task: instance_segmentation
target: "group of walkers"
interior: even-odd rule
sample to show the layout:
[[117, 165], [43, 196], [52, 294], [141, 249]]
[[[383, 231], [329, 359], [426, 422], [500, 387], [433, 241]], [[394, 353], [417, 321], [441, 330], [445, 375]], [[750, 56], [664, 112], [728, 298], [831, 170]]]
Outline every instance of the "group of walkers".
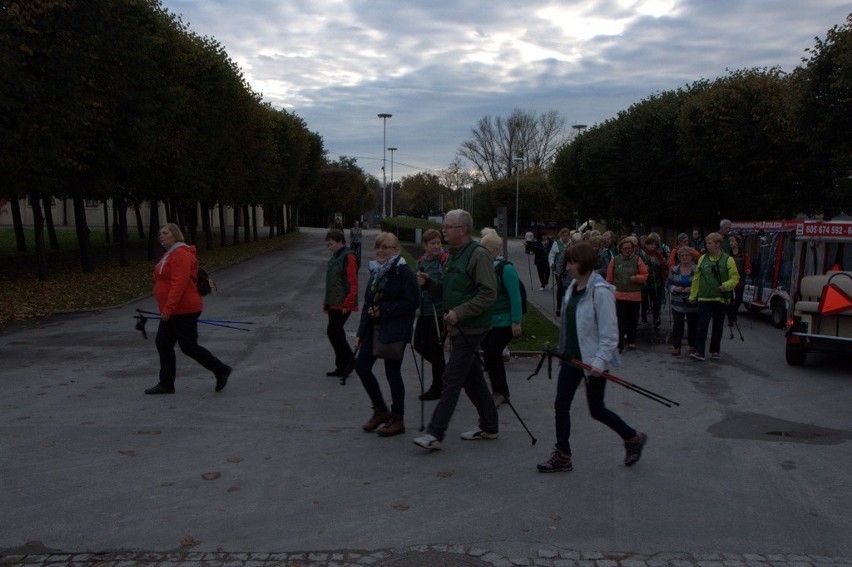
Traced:
[[[460, 436], [465, 441], [498, 439], [499, 432], [498, 405], [511, 402], [502, 353], [512, 338], [521, 335], [523, 309], [520, 278], [514, 266], [502, 255], [503, 239], [492, 229], [484, 229], [479, 241], [474, 240], [471, 214], [459, 209], [447, 212], [441, 231], [427, 229], [422, 236], [423, 253], [413, 270], [403, 258], [398, 237], [385, 231], [376, 236], [355, 342], [350, 347], [344, 327], [351, 313], [358, 312], [358, 273], [361, 262], [361, 229], [356, 223], [350, 233], [351, 248], [342, 229], [333, 227], [325, 236], [330, 256], [327, 265], [323, 309], [327, 316], [327, 335], [334, 351], [334, 369], [326, 373], [343, 381], [355, 370], [371, 403], [373, 413], [361, 428], [387, 438], [405, 433], [405, 395], [401, 366], [407, 345], [420, 354], [421, 401], [438, 400], [424, 433], [412, 441], [430, 452], [441, 448], [462, 389], [474, 405], [479, 416], [478, 425]], [[670, 298], [673, 318], [672, 355], [680, 356], [685, 326], [690, 357], [697, 361], [705, 360], [705, 345], [710, 327], [709, 357], [718, 360], [725, 316], [734, 324], [742, 296], [742, 278], [752, 270], [738, 235], [728, 235], [731, 222], [722, 220], [719, 231], [706, 236], [681, 234], [670, 251], [655, 232], [639, 240], [634, 234], [617, 239], [610, 233], [560, 231], [554, 244], [527, 235], [527, 252], [535, 255], [543, 291], [551, 274], [555, 277], [557, 315], [560, 319], [559, 357], [561, 362], [554, 405], [556, 441], [551, 457], [536, 467], [541, 472], [572, 471], [570, 407], [579, 384], [584, 382], [591, 416], [611, 428], [624, 442], [626, 466], [637, 463], [648, 438], [604, 406], [605, 372], [619, 367], [622, 349], [634, 350], [639, 316], [659, 327], [663, 300]], [[170, 223], [160, 228], [159, 239], [166, 252], [154, 269], [155, 295], [161, 313], [156, 343], [160, 359], [159, 382], [145, 394], [173, 394], [175, 390], [175, 344], [214, 375], [216, 393], [225, 388], [232, 369], [197, 343], [197, 326], [203, 303], [197, 287], [198, 265], [194, 246], [188, 246], [178, 226]], [[389, 406], [372, 369], [382, 359], [391, 397]], [[431, 364], [431, 386], [424, 388], [423, 360]]]
[[675, 245], [671, 248], [654, 232], [638, 237], [634, 234], [618, 238], [610, 231], [602, 233], [593, 230], [581, 233], [564, 228], [559, 231], [557, 240], [551, 242], [546, 233], [537, 238], [531, 233], [527, 234], [526, 251], [535, 257], [542, 290], [546, 290], [551, 273], [554, 278], [556, 316], [560, 316], [565, 290], [573, 277], [566, 269], [566, 251], [578, 242], [587, 242], [597, 254], [595, 270], [614, 286], [618, 327], [617, 351], [636, 350], [639, 321], [659, 331], [661, 324], [661, 314], [668, 301], [672, 314], [671, 355], [682, 355], [685, 328], [688, 355], [695, 361], [706, 361], [708, 330], [710, 336], [709, 357], [719, 360], [725, 317], [732, 328], [737, 322], [737, 313], [743, 301], [745, 277], [751, 274], [750, 256], [742, 249], [742, 236], [730, 233], [731, 222], [723, 218], [718, 231], [702, 237], [699, 228], [693, 228], [691, 237], [685, 233], [679, 234]]
[[[337, 292], [326, 296], [325, 310], [329, 315], [328, 336], [335, 350], [336, 369], [328, 374], [344, 378], [353, 367], [369, 398], [373, 412], [362, 428], [385, 438], [405, 433], [405, 391], [400, 369], [407, 343], [432, 366], [432, 384], [425, 390], [421, 373], [421, 401], [438, 400], [427, 426], [412, 442], [428, 451], [440, 450], [463, 389], [479, 414], [477, 426], [460, 434], [463, 441], [492, 440], [499, 438], [498, 405], [511, 402], [502, 353], [511, 339], [521, 335], [523, 310], [520, 280], [516, 268], [502, 255], [503, 239], [492, 229], [484, 229], [478, 242], [473, 239], [473, 219], [464, 209], [447, 212], [441, 232], [426, 230], [422, 236], [423, 254], [412, 271], [401, 254], [397, 236], [382, 231], [375, 240], [375, 260], [369, 263], [370, 273], [353, 350], [339, 354], [334, 310], [355, 311], [358, 307], [344, 301], [357, 290], [357, 276], [352, 273], [342, 230], [331, 229], [325, 237], [332, 256], [328, 263], [327, 286]], [[629, 467], [638, 461], [648, 436], [629, 426], [603, 404], [606, 379], [601, 374], [619, 366], [615, 287], [596, 272], [599, 263], [598, 252], [588, 243], [577, 241], [570, 246], [563, 241], [564, 270], [572, 277], [566, 283], [561, 319], [560, 350], [565, 359], [580, 359], [590, 370], [564, 362], [560, 371], [555, 402], [556, 446], [550, 458], [536, 466], [540, 472], [572, 471], [570, 436], [571, 427], [570, 408], [575, 392], [583, 380], [592, 417], [614, 429], [626, 447], [625, 464]], [[388, 406], [372, 368], [382, 358], [392, 401]]]

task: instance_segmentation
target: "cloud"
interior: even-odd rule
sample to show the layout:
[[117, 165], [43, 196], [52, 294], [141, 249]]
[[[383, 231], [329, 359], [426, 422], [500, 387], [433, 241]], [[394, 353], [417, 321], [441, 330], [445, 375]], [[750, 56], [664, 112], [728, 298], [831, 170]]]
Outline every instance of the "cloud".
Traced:
[[[354, 156], [369, 173], [381, 175], [382, 123], [375, 115], [381, 111], [394, 114], [387, 124], [387, 144], [398, 147], [395, 160], [425, 168], [445, 168], [482, 115], [508, 115], [515, 107], [540, 112], [556, 108], [572, 122], [592, 124], [607, 120], [637, 101], [663, 90], [675, 89], [703, 78], [712, 79], [736, 69], [779, 66], [788, 71], [796, 67], [815, 36], [823, 37], [829, 28], [846, 20], [848, 3], [837, 0], [615, 0], [556, 1], [532, 0], [523, 3], [476, 0], [433, 0], [429, 2], [391, 2], [387, 0], [163, 0], [167, 9], [182, 14], [195, 33], [216, 37], [243, 70], [251, 85], [276, 107], [291, 110], [305, 119], [309, 128], [322, 135], [330, 152]], [[402, 165], [397, 176], [417, 172]]]

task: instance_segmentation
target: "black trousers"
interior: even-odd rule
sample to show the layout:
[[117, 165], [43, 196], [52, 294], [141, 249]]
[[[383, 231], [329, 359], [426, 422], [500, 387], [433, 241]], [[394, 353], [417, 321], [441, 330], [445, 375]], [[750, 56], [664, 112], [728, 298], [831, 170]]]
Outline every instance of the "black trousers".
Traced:
[[491, 391], [496, 394], [501, 394], [508, 398], [509, 392], [503, 355], [503, 351], [510, 341], [512, 337], [512, 327], [493, 327], [487, 334], [482, 343], [483, 355], [483, 361], [491, 383]]
[[335, 371], [343, 371], [353, 358], [354, 354], [352, 349], [348, 343], [344, 326], [351, 312], [344, 313], [342, 310], [328, 309], [328, 315], [327, 336], [332, 346], [335, 353]]
[[[441, 319], [439, 315], [437, 323], [435, 314], [418, 317], [416, 324], [413, 343], [415, 351], [430, 363], [432, 372], [432, 381], [427, 390], [440, 393], [442, 389], [442, 378], [446, 365], [444, 353], [444, 343], [445, 335], [441, 326]], [[425, 368], [420, 370], [425, 372]]]
[[182, 352], [196, 361], [206, 369], [214, 373], [224, 368], [225, 364], [206, 349], [198, 344], [198, 320], [201, 312], [191, 314], [171, 315], [168, 321], [160, 320], [155, 341], [160, 360], [159, 384], [173, 388], [176, 377], [176, 356], [174, 348], [178, 344]]

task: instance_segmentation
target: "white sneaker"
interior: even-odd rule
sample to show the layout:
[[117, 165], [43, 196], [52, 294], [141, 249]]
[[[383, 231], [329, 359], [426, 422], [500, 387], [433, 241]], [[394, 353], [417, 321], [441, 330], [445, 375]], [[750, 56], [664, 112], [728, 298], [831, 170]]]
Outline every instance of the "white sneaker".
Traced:
[[442, 447], [442, 443], [436, 437], [432, 435], [427, 433], [413, 440], [414, 444], [428, 450], [440, 450]]
[[498, 438], [498, 433], [495, 432], [493, 433], [486, 432], [477, 427], [476, 429], [471, 431], [465, 432], [461, 434], [461, 439], [466, 440], [492, 440]]

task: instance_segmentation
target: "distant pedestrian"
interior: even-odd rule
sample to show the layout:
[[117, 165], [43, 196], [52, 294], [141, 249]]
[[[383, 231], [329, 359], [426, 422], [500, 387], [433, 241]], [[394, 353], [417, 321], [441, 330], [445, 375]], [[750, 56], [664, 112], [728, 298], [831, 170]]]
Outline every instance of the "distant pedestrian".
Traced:
[[619, 243], [619, 254], [610, 262], [607, 273], [607, 281], [615, 285], [616, 308], [619, 334], [618, 347], [619, 353], [623, 350], [625, 338], [629, 350], [635, 350], [639, 315], [642, 299], [642, 287], [648, 277], [648, 270], [645, 264], [636, 253], [638, 246], [638, 239], [634, 236], [628, 236], [621, 239]]
[[534, 257], [534, 262], [536, 266], [538, 275], [540, 282], [540, 291], [545, 290], [548, 284], [550, 275], [550, 267], [548, 263], [548, 255], [549, 237], [545, 232], [540, 238], [525, 244], [526, 248], [526, 253], [532, 253]]
[[697, 327], [697, 305], [688, 301], [695, 270], [695, 264], [693, 260], [693, 249], [688, 246], [680, 246], [677, 251], [679, 262], [671, 270], [668, 277], [667, 286], [670, 297], [673, 321], [672, 342], [672, 356], [680, 356], [684, 332], [684, 322], [686, 322], [688, 352], [693, 352], [695, 343]]
[[442, 231], [449, 248], [450, 255], [445, 265], [442, 282], [434, 282], [423, 272], [417, 273], [418, 283], [433, 294], [442, 296], [446, 312], [444, 319], [450, 330], [451, 352], [443, 378], [442, 395], [434, 411], [425, 434], [415, 439], [414, 444], [429, 450], [439, 450], [463, 388], [479, 414], [479, 428], [461, 434], [464, 440], [497, 439], [499, 427], [499, 417], [479, 362], [477, 351], [485, 335], [491, 327], [491, 308], [497, 296], [496, 280], [492, 261], [485, 249], [472, 239], [473, 219], [467, 211], [456, 209], [447, 213]]
[[554, 241], [549, 253], [548, 259], [554, 278], [554, 284], [556, 288], [556, 309], [555, 313], [557, 317], [561, 315], [561, 306], [565, 288], [564, 267], [563, 254], [571, 242], [571, 236], [569, 228], [563, 228], [559, 230], [558, 237]]
[[550, 458], [536, 467], [541, 472], [567, 472], [573, 469], [570, 440], [571, 424], [570, 408], [575, 394], [581, 382], [585, 382], [586, 397], [592, 418], [605, 424], [619, 435], [624, 443], [626, 453], [624, 463], [629, 467], [639, 461], [647, 436], [631, 427], [604, 405], [604, 395], [607, 381], [601, 373], [621, 366], [617, 351], [619, 332], [616, 313], [615, 288], [593, 270], [599, 255], [587, 242], [571, 246], [566, 252], [566, 267], [574, 279], [568, 287], [563, 305], [558, 353], [570, 359], [577, 359], [593, 368], [588, 372], [565, 361], [561, 361], [554, 406], [555, 412], [556, 446]]
[[722, 251], [726, 253], [730, 253], [730, 249], [729, 234], [731, 229], [732, 223], [729, 219], [722, 219], [720, 222], [719, 231], [718, 231], [722, 238]]
[[349, 238], [350, 249], [355, 253], [358, 267], [360, 268], [362, 257], [362, 250], [361, 246], [362, 240], [362, 229], [359, 220], [355, 219], [349, 233], [350, 239]]
[[728, 314], [729, 326], [733, 327], [737, 322], [737, 316], [739, 309], [743, 302], [746, 277], [751, 275], [752, 271], [752, 267], [748, 253], [742, 249], [742, 236], [738, 235], [732, 235], [728, 238], [730, 254], [736, 264], [739, 280], [733, 291], [733, 295]]
[[198, 344], [198, 320], [203, 309], [203, 300], [197, 289], [198, 265], [195, 246], [186, 245], [183, 233], [175, 223], [168, 223], [159, 228], [158, 237], [160, 244], [167, 250], [154, 269], [154, 293], [160, 312], [160, 320], [155, 341], [160, 361], [158, 385], [145, 390], [145, 394], [171, 394], [175, 393], [176, 367], [175, 344], [179, 345], [182, 352], [213, 373], [216, 380], [215, 391], [219, 392], [225, 387], [233, 369]]
[[350, 374], [355, 364], [354, 353], [349, 345], [344, 327], [350, 313], [358, 311], [357, 300], [358, 289], [357, 260], [354, 253], [346, 247], [344, 233], [337, 229], [330, 229], [326, 235], [326, 246], [331, 254], [326, 270], [326, 285], [323, 308], [328, 317], [327, 336], [335, 352], [335, 369], [327, 372], [326, 376], [344, 377]]
[[[371, 401], [374, 415], [361, 427], [367, 432], [377, 430], [380, 436], [387, 437], [405, 433], [404, 414], [405, 391], [401, 370], [406, 347], [411, 340], [413, 324], [419, 302], [419, 291], [415, 277], [400, 254], [399, 240], [393, 233], [383, 232], [377, 236], [374, 247], [377, 260], [369, 262], [370, 276], [365, 292], [364, 305], [354, 346], [358, 352], [355, 369]], [[389, 409], [385, 402], [380, 387], [372, 369], [378, 357], [374, 348], [378, 344], [393, 344], [401, 352], [398, 359], [395, 355], [384, 358], [385, 375], [390, 389], [392, 403]]]
[[[442, 298], [433, 296], [426, 290], [420, 289], [420, 314], [417, 320], [414, 335], [414, 349], [431, 365], [432, 382], [428, 389], [419, 396], [420, 400], [426, 401], [440, 399], [442, 389], [442, 378], [446, 365], [444, 350], [445, 331], [443, 322], [444, 308]], [[427, 229], [422, 236], [424, 253], [417, 262], [416, 272], [423, 272], [433, 281], [438, 282], [442, 281], [444, 269], [449, 253], [443, 249], [441, 233], [434, 229]]]
[[708, 327], [712, 324], [709, 348], [711, 359], [719, 359], [724, 320], [731, 300], [731, 293], [739, 281], [738, 271], [734, 259], [728, 254], [722, 251], [722, 236], [718, 233], [711, 233], [705, 239], [707, 252], [699, 259], [691, 287], [689, 300], [698, 302], [698, 325], [695, 349], [690, 355], [695, 361], [704, 361]]

